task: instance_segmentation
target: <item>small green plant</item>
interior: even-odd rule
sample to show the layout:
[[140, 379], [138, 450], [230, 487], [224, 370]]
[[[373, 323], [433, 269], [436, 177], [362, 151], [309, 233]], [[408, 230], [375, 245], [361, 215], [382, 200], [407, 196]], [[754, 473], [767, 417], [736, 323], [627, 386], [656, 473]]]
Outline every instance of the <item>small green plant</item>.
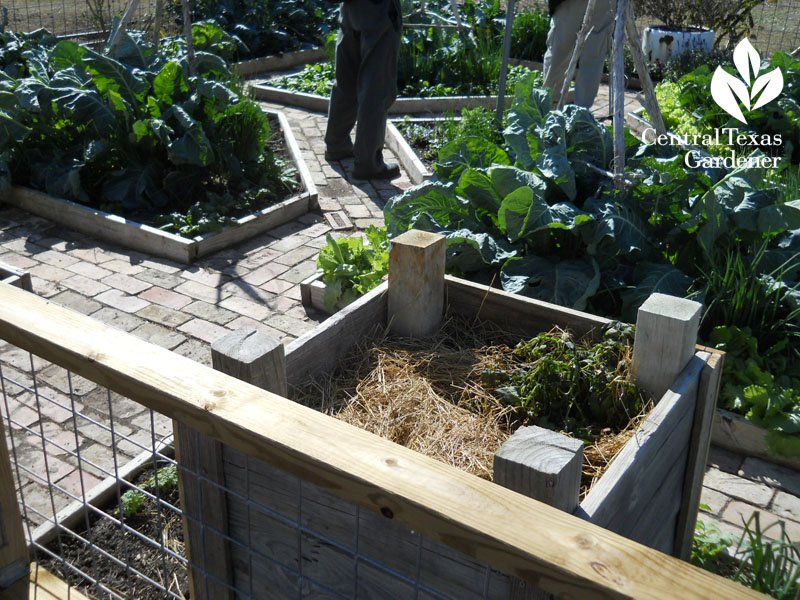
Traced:
[[154, 476], [145, 481], [141, 486], [141, 489], [131, 489], [122, 494], [120, 498], [120, 508], [117, 510], [127, 519], [138, 516], [144, 507], [147, 501], [147, 495], [143, 492], [149, 492], [157, 494], [159, 496], [165, 496], [171, 494], [178, 486], [178, 473], [176, 465], [169, 465], [159, 469]]
[[[713, 523], [706, 523], [698, 519], [696, 524], [690, 559], [693, 564], [711, 572], [719, 574], [724, 570], [722, 561], [723, 551], [727, 548], [732, 547], [738, 542], [734, 536], [723, 532]], [[700, 510], [710, 510], [707, 505], [701, 504]]]
[[327, 287], [324, 299], [325, 306], [331, 312], [350, 303], [360, 296], [377, 286], [388, 273], [388, 255], [389, 245], [386, 228], [378, 228], [371, 225], [366, 230], [367, 246], [361, 237], [345, 237], [338, 240], [327, 234], [327, 245], [321, 249], [317, 263], [323, 274], [323, 281]]
[[574, 339], [571, 333], [564, 331], [544, 333], [519, 344], [513, 351], [520, 367], [513, 371], [486, 370], [482, 374], [482, 383], [504, 402], [521, 410], [521, 416], [542, 427], [559, 429], [589, 440], [600, 434], [600, 427], [620, 432], [644, 407], [647, 402], [628, 376], [634, 328], [630, 325], [613, 322], [607, 327], [602, 341], [596, 344], [586, 344]]
[[542, 9], [535, 8], [531, 10], [525, 10], [516, 15], [513, 22], [511, 48], [511, 56], [521, 59], [539, 61], [543, 59], [547, 45], [547, 38], [550, 26], [550, 18], [548, 12]]
[[[775, 521], [763, 529], [760, 522], [760, 513], [756, 510], [745, 523], [745, 531], [734, 555], [741, 563], [733, 579], [755, 590], [769, 595], [779, 600], [791, 600], [797, 597], [800, 587], [798, 580], [800, 576], [800, 551], [790, 538], [783, 521]], [[770, 534], [774, 534], [776, 529], [779, 533], [774, 539], [770, 539]]]
[[122, 494], [120, 498], [120, 510], [123, 516], [128, 519], [138, 515], [140, 511], [144, 506], [147, 499], [145, 495], [140, 491], [135, 489], [131, 489]]

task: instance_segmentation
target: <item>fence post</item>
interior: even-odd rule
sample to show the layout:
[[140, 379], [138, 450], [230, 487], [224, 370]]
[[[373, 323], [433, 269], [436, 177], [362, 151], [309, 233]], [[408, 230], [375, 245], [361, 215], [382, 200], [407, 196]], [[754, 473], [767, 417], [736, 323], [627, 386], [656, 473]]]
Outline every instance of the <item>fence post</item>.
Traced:
[[29, 575], [29, 558], [22, 520], [16, 493], [16, 487], [6, 441], [4, 424], [0, 418], [0, 592]]
[[[184, 513], [192, 518], [184, 518], [187, 555], [191, 564], [197, 565], [214, 577], [206, 577], [201, 569], [190, 569], [192, 598], [207, 600], [234, 600], [233, 573], [230, 544], [226, 538], [228, 531], [228, 517], [226, 493], [222, 488], [188, 475], [181, 477], [181, 495]], [[212, 367], [217, 370], [272, 392], [286, 396], [287, 390], [283, 343], [250, 327], [233, 331], [212, 345]], [[175, 421], [176, 454], [181, 465], [190, 472], [196, 472], [224, 487], [225, 483], [222, 455], [223, 444]], [[202, 516], [202, 528], [197, 521]], [[217, 579], [227, 582], [227, 586], [220, 583]]]
[[653, 396], [657, 402], [663, 396], [694, 355], [702, 309], [702, 305], [691, 300], [655, 293], [644, 302], [638, 311], [634, 343], [633, 372], [638, 385]]
[[[584, 449], [583, 441], [536, 426], [519, 428], [501, 447], [494, 456], [493, 471], [493, 481], [502, 486], [570, 513], [578, 506]], [[551, 600], [553, 596], [519, 579], [511, 577], [511, 600]]]
[[414, 230], [410, 230], [392, 240], [389, 258], [388, 311], [387, 321], [392, 332], [401, 336], [423, 336], [433, 333], [441, 324], [444, 306], [444, 282], [446, 251], [446, 239], [443, 235]]

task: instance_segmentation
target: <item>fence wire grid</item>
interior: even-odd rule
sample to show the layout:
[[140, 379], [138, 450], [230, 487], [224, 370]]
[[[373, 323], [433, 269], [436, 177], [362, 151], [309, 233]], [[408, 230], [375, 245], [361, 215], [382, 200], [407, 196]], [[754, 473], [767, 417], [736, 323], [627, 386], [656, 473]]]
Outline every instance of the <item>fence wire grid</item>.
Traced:
[[[166, 417], [16, 347], [0, 342], [0, 384], [2, 417], [27, 539], [38, 563], [90, 596], [100, 598], [184, 599], [189, 594], [191, 570], [200, 598], [287, 599], [303, 598], [358, 599], [408, 598], [412, 599], [490, 599], [507, 593], [498, 591], [505, 576], [485, 565], [471, 576], [464, 573], [476, 570], [452, 550], [452, 588], [427, 586], [424, 573], [430, 554], [428, 538], [228, 447], [224, 455], [227, 486], [175, 461], [173, 423]], [[222, 493], [226, 499], [229, 525], [219, 528], [207, 524], [212, 515], [203, 513], [211, 497]], [[229, 578], [215, 574], [213, 550], [221, 542], [229, 545], [232, 565]], [[361, 528], [375, 529], [377, 521], [397, 528], [391, 533], [397, 543], [364, 535]], [[193, 494], [193, 515], [182, 509], [175, 475], [179, 472], [185, 494]], [[184, 534], [192, 530], [200, 542], [191, 562], [187, 557]], [[257, 479], [251, 473], [258, 462]]]

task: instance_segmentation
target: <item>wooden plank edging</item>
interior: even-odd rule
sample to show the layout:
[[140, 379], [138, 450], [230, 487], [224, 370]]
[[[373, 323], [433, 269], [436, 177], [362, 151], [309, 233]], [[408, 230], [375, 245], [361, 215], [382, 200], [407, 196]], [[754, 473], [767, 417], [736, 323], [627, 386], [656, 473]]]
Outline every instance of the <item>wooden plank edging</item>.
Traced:
[[246, 76], [268, 71], [276, 71], [283, 70], [298, 66], [321, 61], [325, 59], [327, 55], [325, 48], [311, 48], [252, 59], [237, 62], [233, 66], [233, 72], [239, 75]]
[[[509, 574], [516, 576], [564, 598], [638, 598], [761, 597], [751, 590], [698, 569], [559, 511], [310, 409], [240, 381], [50, 302], [9, 286], [0, 286], [0, 338], [68, 369], [233, 447], [410, 527]], [[536, 527], [519, 527], [524, 522]]]
[[122, 246], [185, 264], [190, 264], [199, 258], [220, 250], [290, 221], [318, 206], [317, 202], [318, 194], [311, 175], [303, 158], [285, 115], [274, 111], [264, 111], [279, 118], [288, 150], [296, 166], [305, 191], [283, 201], [241, 218], [236, 226], [227, 228], [220, 232], [213, 232], [189, 239], [109, 213], [67, 200], [53, 197], [43, 192], [20, 186], [14, 186], [0, 197], [0, 202], [6, 202], [24, 210], [99, 239], [116, 243]]
[[752, 423], [743, 416], [718, 408], [714, 416], [711, 443], [716, 446], [741, 454], [758, 458], [800, 471], [800, 456], [789, 457], [778, 454], [770, 454], [766, 440], [769, 430]]
[[386, 147], [393, 152], [413, 184], [417, 185], [432, 178], [433, 174], [423, 163], [393, 122], [388, 120], [386, 131]]

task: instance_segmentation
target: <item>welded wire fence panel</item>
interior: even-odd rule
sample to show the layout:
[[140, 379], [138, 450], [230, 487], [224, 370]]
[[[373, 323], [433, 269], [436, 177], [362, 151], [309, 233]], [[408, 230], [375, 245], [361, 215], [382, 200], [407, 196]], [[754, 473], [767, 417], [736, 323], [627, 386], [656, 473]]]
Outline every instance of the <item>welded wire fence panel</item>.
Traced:
[[779, 50], [791, 52], [800, 47], [800, 0], [775, 0], [766, 2], [752, 12], [755, 28], [754, 32], [758, 47], [762, 54], [769, 55]]
[[[66, 36], [109, 31], [113, 16], [122, 14], [129, 3], [124, 0], [4, 0], [0, 5], [7, 10], [7, 29], [19, 32], [28, 32], [41, 28], [45, 28], [55, 35]], [[148, 30], [152, 25], [156, 4], [155, 0], [141, 0], [131, 20], [129, 29]], [[167, 18], [173, 18], [171, 14]]]
[[[386, 518], [344, 500], [286, 472], [220, 444], [223, 477], [209, 478], [206, 463], [194, 468], [175, 462], [173, 422], [133, 401], [0, 340], [0, 405], [27, 536], [39, 564], [97, 598], [183, 598], [191, 592], [194, 599], [411, 598], [474, 600], [509, 598], [512, 581], [506, 575]], [[182, 432], [180, 447], [186, 449]]]

